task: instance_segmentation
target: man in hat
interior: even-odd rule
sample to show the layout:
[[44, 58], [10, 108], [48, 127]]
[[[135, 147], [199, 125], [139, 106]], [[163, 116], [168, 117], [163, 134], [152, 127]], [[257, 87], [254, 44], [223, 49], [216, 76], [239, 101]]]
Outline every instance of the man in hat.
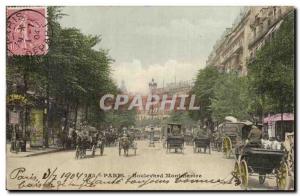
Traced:
[[252, 128], [248, 136], [249, 142], [251, 144], [259, 144], [261, 143], [262, 133], [260, 129], [255, 125], [252, 125]]

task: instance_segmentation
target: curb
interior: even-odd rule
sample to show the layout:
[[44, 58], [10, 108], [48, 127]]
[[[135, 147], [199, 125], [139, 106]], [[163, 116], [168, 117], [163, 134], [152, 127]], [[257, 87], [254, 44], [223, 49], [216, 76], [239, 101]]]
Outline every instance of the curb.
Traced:
[[46, 154], [53, 153], [65, 150], [63, 149], [55, 149], [53, 150], [47, 151], [34, 153], [32, 154], [25, 155], [24, 157], [29, 157], [41, 155]]

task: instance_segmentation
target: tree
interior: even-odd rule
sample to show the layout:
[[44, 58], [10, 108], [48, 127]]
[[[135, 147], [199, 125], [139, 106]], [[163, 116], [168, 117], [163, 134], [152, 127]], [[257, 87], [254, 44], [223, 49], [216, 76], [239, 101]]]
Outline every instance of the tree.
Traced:
[[263, 111], [261, 115], [263, 118], [263, 113], [270, 112], [293, 112], [294, 104], [294, 50], [294, 13], [290, 13], [283, 21], [278, 31], [274, 33], [273, 38], [262, 47], [257, 53], [256, 57], [248, 66], [248, 75], [251, 86], [262, 101], [262, 105]]
[[[34, 107], [39, 107], [47, 111], [45, 122], [44, 137], [47, 146], [49, 128], [55, 123], [60, 122], [64, 119], [64, 134], [68, 134], [68, 126], [71, 119], [71, 113], [75, 112], [76, 117], [78, 108], [86, 108], [86, 114], [85, 119], [92, 124], [98, 124], [105, 118], [105, 114], [101, 111], [98, 105], [100, 97], [107, 93], [117, 93], [117, 88], [111, 77], [111, 64], [113, 61], [109, 56], [107, 51], [101, 49], [97, 50], [93, 48], [101, 42], [100, 36], [96, 35], [85, 35], [75, 28], [62, 28], [58, 21], [64, 15], [59, 7], [48, 7], [48, 19], [49, 50], [47, 54], [43, 56], [14, 56], [8, 58], [7, 72], [8, 84], [8, 95], [12, 92], [12, 84], [18, 83], [21, 77], [22, 89], [18, 91], [32, 101]], [[28, 89], [34, 92], [34, 96], [27, 94]]]
[[185, 127], [189, 127], [190, 128], [198, 123], [196, 122], [198, 121], [196, 121], [191, 118], [190, 117], [188, 112], [186, 111], [175, 111], [177, 112], [172, 112], [170, 115], [170, 116], [167, 120], [168, 123], [177, 123], [181, 124]]
[[196, 102], [198, 102], [200, 106], [200, 110], [198, 111], [191, 111], [190, 114], [193, 119], [198, 120], [200, 119], [203, 123], [205, 120], [212, 121], [212, 112], [210, 107], [211, 103], [211, 101], [214, 97], [215, 96], [215, 92], [214, 88], [218, 80], [221, 75], [217, 69], [217, 68], [212, 66], [208, 66], [201, 70], [199, 70], [195, 84], [193, 90], [196, 96]]
[[250, 95], [247, 90], [247, 78], [243, 77], [239, 77], [234, 71], [229, 73], [225, 73], [219, 77], [218, 81], [214, 87], [215, 97], [211, 99], [211, 106], [212, 116], [214, 120], [219, 122], [224, 120], [225, 116], [233, 116], [239, 119], [244, 120], [251, 118], [248, 112], [249, 110], [249, 99], [251, 99]]

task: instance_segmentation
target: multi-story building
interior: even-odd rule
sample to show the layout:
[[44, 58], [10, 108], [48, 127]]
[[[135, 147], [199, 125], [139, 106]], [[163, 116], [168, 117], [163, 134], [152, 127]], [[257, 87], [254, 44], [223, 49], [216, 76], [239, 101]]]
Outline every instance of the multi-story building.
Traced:
[[192, 89], [194, 82], [195, 81], [191, 81], [187, 80], [188, 81], [184, 81], [174, 82], [168, 83], [164, 86], [156, 89], [157, 94], [166, 94], [170, 96], [173, 96], [175, 94], [179, 95], [182, 94], [189, 94], [189, 93]]
[[[162, 87], [155, 87], [155, 89], [150, 89], [151, 93], [151, 94], [155, 94], [159, 96], [161, 98], [160, 99], [159, 103], [154, 105], [152, 109], [152, 106], [149, 111], [143, 110], [144, 111], [137, 110], [138, 112], [137, 116], [137, 120], [152, 119], [156, 118], [161, 119], [168, 118], [171, 111], [169, 102], [166, 104], [164, 110], [160, 110], [160, 105], [163, 95], [167, 95], [167, 100], [171, 100], [174, 94], [175, 95], [182, 95], [186, 94], [186, 95], [190, 94], [191, 91], [193, 86], [193, 81], [178, 81], [180, 82], [176, 82], [168, 83]], [[143, 108], [145, 108], [148, 96], [144, 96], [142, 97], [143, 103]], [[175, 102], [178, 103], [178, 100]], [[177, 105], [175, 105], [176, 109]]]
[[215, 66], [224, 71], [234, 70], [243, 75], [247, 75], [247, 70], [246, 66], [248, 61], [255, 56], [257, 50], [259, 50], [265, 43], [271, 39], [274, 33], [280, 26], [285, 16], [295, 9], [292, 7], [266, 6], [268, 7], [248, 7], [244, 8], [239, 16], [232, 26], [232, 27], [226, 29], [221, 37], [216, 43], [213, 47], [213, 50], [209, 56], [207, 62], [206, 61], [207, 66]]

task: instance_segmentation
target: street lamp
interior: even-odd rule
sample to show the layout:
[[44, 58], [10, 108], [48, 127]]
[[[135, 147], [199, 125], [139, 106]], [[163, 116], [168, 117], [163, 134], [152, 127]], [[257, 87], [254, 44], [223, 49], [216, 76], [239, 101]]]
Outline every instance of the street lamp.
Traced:
[[[155, 80], [152, 77], [152, 81], [149, 83], [149, 87], [151, 96], [151, 102], [155, 101], [154, 100], [152, 96], [152, 95], [156, 93], [157, 83], [153, 81]], [[154, 147], [154, 128], [152, 124], [151, 126], [150, 135], [150, 141], [149, 146]], [[152, 122], [151, 124], [153, 123], [154, 106], [155, 105], [151, 105], [151, 118]]]
[[[150, 94], [153, 95], [156, 91], [157, 85], [156, 81], [155, 83], [153, 77], [152, 80], [149, 84]], [[152, 104], [151, 109], [151, 117], [153, 121], [153, 115], [154, 107]], [[151, 102], [154, 101], [153, 98], [153, 96]]]

